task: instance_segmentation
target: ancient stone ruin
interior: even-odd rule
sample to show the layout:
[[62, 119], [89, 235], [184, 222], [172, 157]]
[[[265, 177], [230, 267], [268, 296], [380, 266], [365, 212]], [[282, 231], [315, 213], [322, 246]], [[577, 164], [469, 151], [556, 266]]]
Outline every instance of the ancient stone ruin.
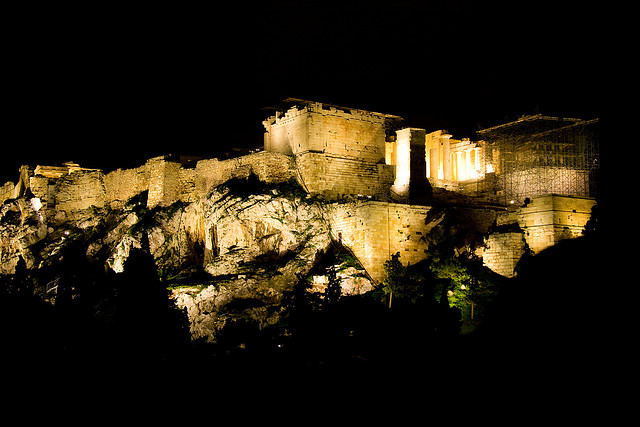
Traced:
[[[514, 267], [527, 246], [535, 253], [563, 239], [579, 236], [590, 216], [597, 192], [598, 160], [598, 120], [583, 120], [534, 115], [477, 132], [480, 140], [456, 139], [445, 130], [430, 131], [413, 127], [399, 127], [400, 117], [392, 115], [290, 98], [288, 109], [264, 119], [264, 149], [228, 160], [202, 159], [190, 165], [171, 155], [155, 157], [136, 168], [110, 171], [83, 168], [71, 162], [58, 166], [21, 166], [18, 183], [5, 183], [0, 189], [0, 199], [3, 203], [31, 193], [31, 212], [41, 217], [43, 226], [22, 239], [31, 242], [43, 238], [57, 226], [70, 221], [90, 220], [92, 209], [122, 210], [132, 198], [147, 191], [147, 208], [167, 207], [179, 202], [187, 204], [206, 199], [216, 187], [232, 178], [246, 178], [253, 175], [265, 183], [285, 183], [294, 180], [310, 195], [322, 200], [319, 212], [333, 238], [350, 249], [375, 282], [384, 279], [383, 262], [399, 251], [403, 263], [416, 263], [423, 259], [428, 248], [426, 236], [437, 223], [437, 215], [430, 215], [431, 210], [451, 205], [459, 209], [465, 230], [484, 236], [484, 246], [474, 249], [488, 267], [505, 276], [513, 276]], [[206, 229], [193, 234], [209, 257], [224, 255], [215, 246], [216, 230]], [[2, 273], [12, 272], [10, 258], [22, 250], [4, 248]]]

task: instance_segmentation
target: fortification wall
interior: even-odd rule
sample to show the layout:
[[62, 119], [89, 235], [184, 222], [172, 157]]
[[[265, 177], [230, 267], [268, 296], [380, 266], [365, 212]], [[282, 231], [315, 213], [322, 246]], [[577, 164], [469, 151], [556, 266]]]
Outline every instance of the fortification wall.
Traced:
[[519, 208], [517, 212], [513, 215], [520, 226], [524, 230], [526, 241], [533, 252], [537, 253], [565, 239], [579, 237], [591, 215], [591, 210], [595, 203], [594, 199], [549, 194], [541, 196], [533, 197], [526, 207]]
[[387, 190], [393, 182], [394, 167], [384, 165], [385, 151], [385, 115], [359, 110], [350, 110], [337, 108], [319, 103], [310, 103], [302, 108], [292, 107], [283, 115], [279, 113], [264, 122], [267, 132], [265, 136], [265, 150], [282, 154], [295, 155], [300, 174], [307, 189], [313, 193], [319, 193], [329, 198], [336, 198], [343, 194], [359, 194], [373, 196]]
[[181, 168], [178, 172], [179, 184], [180, 182], [179, 194], [178, 196], [180, 200], [186, 203], [191, 203], [197, 201], [196, 182], [196, 168]]
[[377, 163], [382, 161], [385, 156], [385, 145], [384, 116], [362, 111], [346, 111], [332, 107], [324, 107], [320, 104], [313, 104], [308, 107], [308, 150], [318, 150], [328, 154], [351, 157], [370, 162]]
[[525, 243], [523, 232], [512, 231], [514, 232], [497, 233], [493, 233], [486, 238], [485, 243], [485, 247], [482, 251], [483, 264], [495, 272], [506, 277], [514, 277], [514, 268], [524, 253]]
[[127, 200], [144, 191], [148, 190], [149, 184], [149, 169], [146, 164], [137, 168], [129, 169], [118, 169], [108, 173], [104, 176], [104, 180], [106, 199], [112, 209], [118, 209], [122, 207]]
[[90, 171], [80, 170], [63, 176], [55, 181], [54, 194], [55, 192], [55, 205], [56, 217], [60, 212], [65, 214], [58, 219], [66, 219], [74, 217], [75, 212], [84, 210], [93, 207], [101, 208], [105, 206], [106, 198], [103, 176], [102, 171]]
[[163, 156], [158, 158], [150, 159], [147, 163], [149, 174], [148, 199], [147, 205], [151, 208], [157, 206], [168, 206], [179, 200], [180, 190], [181, 186], [179, 176], [179, 171], [181, 167], [180, 163], [165, 160]]
[[245, 156], [221, 161], [214, 159], [202, 160], [197, 163], [195, 170], [195, 191], [198, 196], [204, 196], [211, 192], [215, 186], [221, 184], [231, 178], [236, 177], [246, 178], [252, 173], [256, 174], [259, 179], [268, 183], [285, 182], [292, 178], [296, 177], [295, 165], [293, 159], [289, 156], [278, 153], [268, 152], [260, 152]]
[[565, 239], [580, 237], [584, 228], [591, 215], [591, 209], [595, 203], [595, 199], [553, 195], [553, 194], [540, 196], [533, 197], [527, 206], [516, 208], [499, 214], [496, 219], [496, 226], [501, 227], [512, 225], [519, 228], [523, 231], [499, 232], [490, 234], [485, 240], [485, 248], [482, 252], [483, 263], [495, 272], [509, 277], [513, 277], [513, 269], [524, 252], [525, 241], [534, 254], [539, 252]]
[[337, 203], [330, 205], [328, 209], [328, 214], [334, 238], [339, 240], [353, 251], [374, 280], [381, 281], [385, 278], [384, 263], [393, 254], [400, 252], [401, 256], [400, 260], [404, 265], [417, 263], [425, 258], [425, 251], [427, 247], [424, 237], [435, 224], [425, 224], [425, 220], [430, 207], [414, 205], [408, 205], [374, 201], [361, 202]]
[[291, 108], [284, 114], [279, 113], [264, 122], [267, 132], [265, 139], [265, 150], [288, 155], [304, 153], [308, 151], [321, 152], [326, 154], [356, 158], [365, 161], [376, 163], [381, 162], [385, 156], [385, 133], [384, 128], [385, 116], [381, 114], [359, 110], [353, 110], [341, 109], [319, 103], [311, 103], [301, 108], [295, 106]]
[[192, 202], [207, 195], [218, 185], [234, 177], [245, 178], [252, 173], [256, 174], [260, 180], [267, 182], [283, 182], [296, 177], [295, 166], [292, 158], [278, 153], [261, 152], [222, 161], [214, 158], [198, 161], [195, 168], [183, 168], [180, 163], [168, 160], [169, 156], [161, 156], [150, 159], [143, 165], [137, 168], [112, 171], [105, 176], [106, 199], [112, 208], [120, 208], [128, 200], [135, 195], [148, 190], [148, 207], [167, 206], [177, 201]]
[[334, 199], [346, 194], [372, 196], [382, 193], [386, 193], [393, 182], [394, 177], [392, 166], [361, 161], [356, 159], [325, 155], [320, 153], [307, 152], [296, 156], [296, 162], [305, 186], [309, 192], [322, 194], [329, 199]]
[[14, 195], [14, 191], [15, 185], [13, 182], [5, 182], [0, 188], [0, 203], [2, 203], [6, 200], [14, 198], [13, 193]]
[[41, 200], [41, 208], [40, 212], [46, 217], [50, 216], [50, 212], [55, 206], [55, 181], [57, 180], [38, 175], [30, 177], [30, 189], [33, 194]]

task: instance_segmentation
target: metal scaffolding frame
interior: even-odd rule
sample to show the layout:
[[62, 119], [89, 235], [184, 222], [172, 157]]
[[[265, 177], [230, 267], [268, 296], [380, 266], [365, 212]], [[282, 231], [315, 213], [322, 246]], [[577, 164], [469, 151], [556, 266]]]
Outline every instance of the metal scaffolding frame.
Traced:
[[516, 121], [478, 131], [479, 136], [486, 142], [485, 161], [485, 169], [490, 164], [496, 174], [494, 191], [502, 202], [523, 203], [527, 197], [552, 193], [567, 196], [596, 197], [598, 192], [599, 172], [599, 119], [586, 120], [552, 117], [539, 115], [525, 116]]

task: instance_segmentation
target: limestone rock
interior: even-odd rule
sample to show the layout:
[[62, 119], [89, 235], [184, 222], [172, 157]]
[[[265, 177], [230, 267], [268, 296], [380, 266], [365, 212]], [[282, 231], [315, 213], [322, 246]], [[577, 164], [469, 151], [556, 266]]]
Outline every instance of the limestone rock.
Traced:
[[[253, 195], [242, 197], [216, 192], [202, 202], [204, 246], [204, 270], [216, 279], [217, 283], [202, 289], [184, 287], [173, 292], [178, 304], [187, 309], [193, 338], [203, 338], [214, 341], [218, 332], [231, 320], [248, 318], [262, 326], [274, 323], [278, 320], [279, 305], [284, 291], [291, 290], [301, 277], [307, 274], [315, 263], [318, 253], [326, 251], [331, 241], [329, 230], [317, 206], [298, 200], [272, 195]], [[182, 214], [182, 223], [194, 222], [186, 209]]]
[[39, 199], [35, 198], [28, 199], [24, 198], [19, 198], [4, 203], [0, 209], [0, 274], [13, 274], [19, 258], [23, 258], [28, 268], [34, 268], [36, 261], [36, 257], [31, 249], [33, 245], [47, 237], [48, 229], [39, 210]]
[[[132, 249], [139, 248], [149, 252], [153, 257], [164, 286], [172, 289], [176, 303], [187, 310], [193, 338], [215, 341], [222, 329], [231, 322], [250, 321], [262, 327], [278, 322], [283, 295], [310, 273], [331, 245], [331, 230], [320, 205], [306, 198], [269, 190], [264, 194], [237, 194], [225, 187], [219, 187], [206, 197], [190, 202], [177, 202], [169, 206], [149, 209], [144, 197], [131, 199], [117, 210], [92, 205], [69, 211], [65, 217], [46, 219], [39, 211], [39, 200], [22, 197], [3, 204], [0, 210], [0, 274], [12, 274], [21, 256], [30, 269], [56, 264], [60, 260], [65, 248], [74, 243], [92, 263], [103, 263], [117, 273], [122, 272]], [[363, 271], [350, 267], [340, 270], [345, 295], [364, 292], [373, 288]]]

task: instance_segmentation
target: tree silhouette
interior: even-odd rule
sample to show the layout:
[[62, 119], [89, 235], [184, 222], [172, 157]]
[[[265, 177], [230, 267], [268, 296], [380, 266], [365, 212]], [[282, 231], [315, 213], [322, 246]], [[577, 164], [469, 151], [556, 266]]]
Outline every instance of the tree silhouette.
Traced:
[[324, 299], [325, 303], [329, 306], [334, 305], [340, 300], [341, 294], [341, 284], [339, 279], [337, 276], [337, 272], [335, 264], [336, 260], [335, 255], [331, 249], [327, 255], [326, 264], [327, 262], [326, 271], [328, 282], [324, 294]]
[[153, 258], [148, 251], [148, 242], [143, 236], [142, 249], [133, 248], [130, 252], [129, 256], [124, 265], [124, 272], [112, 278], [115, 292], [113, 321], [117, 340], [126, 350], [135, 351], [156, 357], [165, 355], [172, 347], [177, 348], [187, 343], [189, 339], [188, 321], [184, 312], [178, 309], [170, 298], [169, 292], [160, 281], [157, 273], [157, 269]]

